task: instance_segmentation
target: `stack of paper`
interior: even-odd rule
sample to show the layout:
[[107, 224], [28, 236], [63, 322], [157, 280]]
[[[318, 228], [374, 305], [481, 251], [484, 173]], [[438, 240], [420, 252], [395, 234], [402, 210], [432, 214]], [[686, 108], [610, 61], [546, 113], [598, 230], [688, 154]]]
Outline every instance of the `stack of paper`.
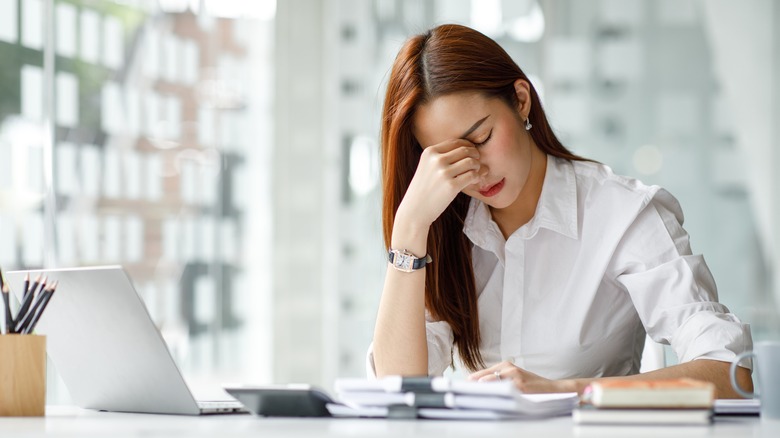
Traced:
[[715, 389], [713, 384], [686, 378], [651, 381], [634, 381], [618, 380], [595, 382], [585, 391], [583, 398], [584, 404], [573, 412], [574, 423], [585, 424], [709, 424], [711, 420]]
[[398, 375], [377, 380], [355, 379], [338, 379], [334, 385], [342, 405], [334, 404], [327, 406], [333, 416], [358, 416], [375, 417], [400, 416], [430, 418], [471, 419], [512, 419], [535, 418], [569, 415], [578, 401], [577, 393], [551, 394], [525, 394], [518, 391], [513, 382], [480, 382], [451, 380], [439, 377], [431, 378], [403, 378]]

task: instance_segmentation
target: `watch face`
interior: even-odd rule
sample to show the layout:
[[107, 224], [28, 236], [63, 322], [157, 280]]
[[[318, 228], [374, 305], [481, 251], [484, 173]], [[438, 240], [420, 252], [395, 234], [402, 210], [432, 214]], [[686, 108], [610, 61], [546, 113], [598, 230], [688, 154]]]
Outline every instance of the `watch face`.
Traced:
[[410, 255], [401, 253], [396, 253], [395, 260], [395, 266], [403, 270], [411, 270], [412, 268], [413, 259]]

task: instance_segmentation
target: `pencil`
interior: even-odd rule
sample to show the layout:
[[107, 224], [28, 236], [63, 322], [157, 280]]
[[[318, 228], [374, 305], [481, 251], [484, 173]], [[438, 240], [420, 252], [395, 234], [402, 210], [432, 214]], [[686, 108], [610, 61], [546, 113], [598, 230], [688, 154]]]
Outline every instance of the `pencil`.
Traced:
[[[11, 334], [14, 326], [15, 326], [15, 322], [12, 316], [10, 307], [9, 294], [9, 289], [6, 284], [2, 284], [2, 288], [1, 286], [5, 310], [5, 334]], [[2, 275], [0, 272], [0, 278]]]
[[15, 324], [11, 311], [10, 304], [9, 290], [6, 286], [4, 277], [2, 269], [0, 267], [0, 292], [3, 296], [4, 305], [5, 309], [5, 334], [10, 334]]
[[57, 287], [58, 281], [55, 281], [50, 287], [49, 289], [45, 291], [40, 304], [39, 309], [35, 313], [32, 319], [29, 324], [25, 329], [24, 333], [27, 334], [32, 333], [34, 329], [48, 304], [51, 298]]
[[18, 323], [16, 327], [16, 332], [23, 334], [27, 334], [27, 329], [31, 323], [42, 304], [46, 299], [49, 294], [49, 288], [44, 286], [43, 290], [38, 294], [34, 302], [34, 303], [26, 314], [18, 317]]
[[27, 316], [30, 308], [34, 300], [36, 295], [40, 295], [41, 292], [35, 290], [38, 289], [43, 290], [47, 281], [47, 277], [44, 276], [42, 281], [41, 279], [41, 275], [39, 274], [32, 286], [24, 297], [21, 305], [16, 317], [15, 333], [21, 333], [21, 327]]
[[29, 291], [29, 283], [30, 281], [29, 272], [25, 274], [25, 275], [23, 287], [23, 297], [27, 295]]
[[36, 288], [39, 286], [41, 279], [41, 274], [39, 274], [29, 289], [25, 288], [20, 307], [17, 316], [17, 320], [21, 320], [28, 310], [34, 296]]

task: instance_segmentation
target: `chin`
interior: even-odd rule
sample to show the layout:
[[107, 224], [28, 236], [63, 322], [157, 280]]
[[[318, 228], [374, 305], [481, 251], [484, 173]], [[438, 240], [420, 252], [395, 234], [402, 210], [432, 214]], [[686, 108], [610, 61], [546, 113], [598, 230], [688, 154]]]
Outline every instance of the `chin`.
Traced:
[[490, 198], [480, 199], [491, 207], [491, 208], [501, 210], [512, 206], [518, 199], [520, 195], [520, 191], [512, 191], [510, 187], [505, 186], [501, 192]]
[[477, 199], [491, 208], [496, 209], [503, 209], [509, 207], [516, 200], [516, 196], [514, 197], [508, 195], [507, 187], [504, 187], [502, 191], [494, 196], [490, 197], [485, 197], [476, 191], [466, 193], [469, 197]]
[[483, 200], [483, 202], [493, 209], [501, 210], [510, 206], [511, 204], [512, 203], [506, 202], [495, 202], [498, 200]]
[[491, 208], [496, 209], [503, 209], [512, 204], [508, 201], [501, 193], [496, 196], [488, 198], [480, 195], [474, 197], [487, 205]]

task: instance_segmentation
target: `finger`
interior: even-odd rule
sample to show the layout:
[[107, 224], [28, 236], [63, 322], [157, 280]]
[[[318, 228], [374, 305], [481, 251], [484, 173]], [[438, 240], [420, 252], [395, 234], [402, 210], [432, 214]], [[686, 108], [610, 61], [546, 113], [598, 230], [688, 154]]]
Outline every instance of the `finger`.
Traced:
[[453, 164], [445, 169], [445, 174], [449, 177], [454, 178], [467, 172], [472, 171], [476, 171], [477, 175], [482, 167], [483, 167], [480, 162], [476, 159], [471, 157], [467, 157]]
[[424, 148], [424, 152], [427, 151], [430, 153], [442, 154], [446, 154], [460, 148], [474, 149], [476, 152], [476, 148], [473, 143], [463, 139], [455, 139], [453, 140], [448, 140], [444, 142]]
[[463, 190], [467, 187], [479, 183], [482, 177], [478, 170], [469, 170], [457, 176], [453, 180], [453, 187], [459, 191]]
[[461, 190], [469, 185], [478, 184], [482, 181], [483, 177], [488, 174], [489, 170], [486, 166], [480, 165], [479, 169], [473, 170], [469, 170], [455, 177], [458, 181], [458, 185], [464, 184], [461, 188]]
[[466, 378], [469, 380], [479, 380], [485, 376], [494, 375], [493, 372], [502, 370], [503, 363], [499, 363], [490, 367], [473, 373]]
[[441, 154], [443, 161], [451, 164], [457, 162], [466, 158], [470, 158], [479, 159], [480, 154], [477, 148], [472, 145], [467, 146], [462, 146]]
[[481, 382], [491, 382], [500, 381], [504, 379], [507, 379], [507, 377], [502, 375], [499, 371], [496, 371], [492, 373], [484, 376], [483, 376], [476, 381]]
[[502, 381], [514, 381], [516, 385], [520, 388], [520, 386], [523, 382], [524, 378], [524, 371], [521, 369], [511, 364], [502, 363], [495, 366], [493, 370], [488, 374], [484, 375], [477, 380], [481, 382]]
[[460, 147], [444, 153], [438, 153], [434, 151], [430, 152], [426, 151], [421, 159], [421, 163], [426, 162], [431, 166], [443, 168], [461, 161], [465, 159], [479, 159], [479, 153], [475, 147]]

